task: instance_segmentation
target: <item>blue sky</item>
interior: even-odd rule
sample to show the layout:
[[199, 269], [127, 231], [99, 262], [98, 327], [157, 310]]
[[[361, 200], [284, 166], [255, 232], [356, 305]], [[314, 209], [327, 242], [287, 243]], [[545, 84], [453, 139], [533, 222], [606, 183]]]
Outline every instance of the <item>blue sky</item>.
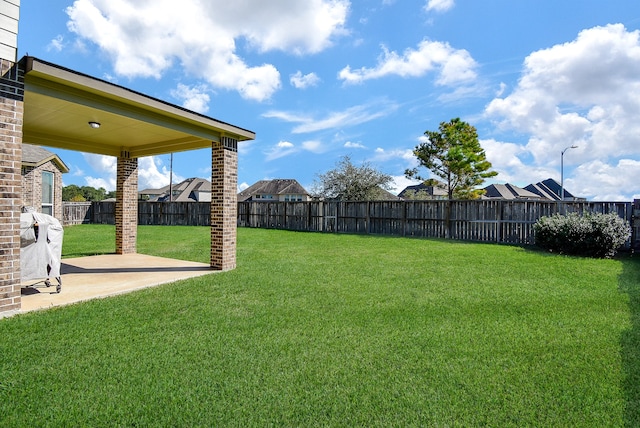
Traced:
[[[257, 140], [240, 144], [238, 184], [241, 189], [261, 179], [294, 178], [309, 190], [319, 174], [334, 168], [341, 157], [348, 154], [356, 165], [365, 161], [395, 178], [396, 193], [411, 183], [404, 178], [404, 170], [418, 165], [412, 152], [427, 130], [437, 130], [439, 123], [459, 116], [477, 128], [481, 144], [498, 175], [487, 183], [510, 183], [522, 186], [549, 178], [560, 180], [561, 150], [576, 144], [564, 154], [564, 186], [575, 195], [594, 200], [629, 200], [640, 197], [640, 3], [636, 0], [350, 0], [152, 0], [51, 0], [21, 2], [18, 48], [20, 56], [27, 54], [112, 82], [256, 132]], [[115, 158], [54, 149], [71, 169], [63, 183], [115, 189]], [[173, 168], [174, 183], [190, 177], [210, 178], [210, 150], [174, 153]], [[162, 187], [169, 183], [170, 155], [140, 159], [139, 188]]]

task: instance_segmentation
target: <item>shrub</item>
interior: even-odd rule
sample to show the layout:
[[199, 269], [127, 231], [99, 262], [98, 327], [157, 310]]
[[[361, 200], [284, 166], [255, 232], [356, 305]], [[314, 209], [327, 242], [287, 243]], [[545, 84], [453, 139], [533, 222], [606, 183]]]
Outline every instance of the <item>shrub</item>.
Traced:
[[627, 221], [621, 218], [616, 213], [602, 214], [585, 213], [581, 216], [574, 212], [567, 215], [556, 214], [552, 216], [540, 218], [534, 226], [535, 240], [537, 245], [550, 251], [559, 253], [604, 258], [609, 258], [614, 256], [619, 248], [627, 241], [631, 234], [631, 230]]

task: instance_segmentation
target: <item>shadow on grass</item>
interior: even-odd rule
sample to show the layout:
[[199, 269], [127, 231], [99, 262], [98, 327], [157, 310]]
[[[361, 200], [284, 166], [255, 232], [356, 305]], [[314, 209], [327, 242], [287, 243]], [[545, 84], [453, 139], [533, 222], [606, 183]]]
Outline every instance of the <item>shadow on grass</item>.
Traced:
[[626, 293], [629, 297], [630, 320], [631, 324], [630, 329], [624, 332], [621, 337], [621, 353], [624, 376], [622, 388], [625, 396], [626, 404], [624, 419], [626, 427], [640, 427], [640, 256], [636, 255], [632, 257], [624, 257], [623, 262], [623, 270], [619, 278], [619, 288], [621, 292]]

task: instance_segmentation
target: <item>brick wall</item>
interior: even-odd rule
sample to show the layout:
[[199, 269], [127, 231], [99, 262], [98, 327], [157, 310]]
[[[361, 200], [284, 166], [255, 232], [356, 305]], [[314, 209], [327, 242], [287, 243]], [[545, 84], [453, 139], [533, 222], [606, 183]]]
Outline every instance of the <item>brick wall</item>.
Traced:
[[116, 229], [116, 254], [132, 254], [136, 253], [138, 205], [138, 158], [129, 158], [125, 152], [122, 156], [118, 157], [117, 162], [117, 175], [116, 192], [117, 196], [115, 217]]
[[237, 208], [237, 169], [238, 165], [237, 140], [222, 136], [220, 143], [214, 142], [212, 148], [212, 177], [211, 200], [211, 267], [220, 270], [230, 270], [236, 268]]
[[13, 88], [8, 88], [11, 93], [0, 90], [0, 313], [19, 310], [21, 306], [20, 277], [20, 216], [22, 204], [22, 188], [21, 173], [23, 104], [22, 97], [14, 91], [15, 87], [19, 87], [21, 83], [13, 63], [5, 60], [0, 60], [0, 71], [4, 80], [9, 76], [15, 76]]
[[41, 212], [42, 194], [42, 172], [46, 171], [54, 174], [54, 209], [53, 216], [58, 219], [62, 219], [63, 212], [62, 203], [62, 174], [59, 168], [58, 169], [52, 160], [36, 167], [28, 166], [22, 168], [23, 205], [33, 207], [39, 212]]

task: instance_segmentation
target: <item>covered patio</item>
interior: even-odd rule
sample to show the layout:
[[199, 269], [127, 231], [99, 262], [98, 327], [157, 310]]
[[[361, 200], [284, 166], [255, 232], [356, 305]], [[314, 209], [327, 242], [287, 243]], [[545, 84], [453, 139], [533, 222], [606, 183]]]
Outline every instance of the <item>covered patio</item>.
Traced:
[[31, 281], [24, 284], [21, 292], [22, 296], [22, 305], [21, 312], [26, 312], [67, 305], [93, 299], [117, 295], [212, 273], [212, 269], [207, 264], [152, 256], [140, 254], [132, 254], [125, 256], [112, 254], [63, 259], [61, 264], [62, 282], [62, 293], [55, 293], [56, 280], [51, 280], [52, 286], [46, 287], [42, 284], [36, 284], [36, 287], [23, 287], [37, 282]]
[[[109, 259], [116, 272], [124, 264], [145, 274], [150, 279], [154, 265], [146, 265], [150, 259], [136, 256], [138, 185], [138, 158], [204, 148], [212, 149], [211, 228], [211, 256], [209, 266], [198, 266], [198, 273], [234, 269], [236, 265], [237, 180], [237, 147], [239, 142], [256, 138], [253, 132], [200, 114], [120, 86], [27, 55], [17, 63], [3, 65], [4, 122], [11, 124], [12, 129], [4, 128], [2, 151], [12, 154], [2, 164], [10, 173], [8, 182], [20, 176], [19, 164], [12, 159], [20, 159], [22, 142], [32, 144], [117, 157], [116, 252], [123, 260]], [[0, 312], [20, 310], [22, 306], [19, 276], [16, 272], [16, 255], [19, 251], [15, 233], [19, 231], [19, 217], [20, 201], [18, 189], [12, 188], [7, 201], [12, 241], [8, 244], [13, 258], [4, 266], [7, 280], [2, 283], [14, 290], [0, 297]], [[109, 273], [107, 264], [94, 273]], [[159, 272], [166, 274], [173, 271], [158, 266]], [[64, 283], [62, 293], [71, 293]], [[137, 267], [128, 265], [136, 261], [142, 265]]]

